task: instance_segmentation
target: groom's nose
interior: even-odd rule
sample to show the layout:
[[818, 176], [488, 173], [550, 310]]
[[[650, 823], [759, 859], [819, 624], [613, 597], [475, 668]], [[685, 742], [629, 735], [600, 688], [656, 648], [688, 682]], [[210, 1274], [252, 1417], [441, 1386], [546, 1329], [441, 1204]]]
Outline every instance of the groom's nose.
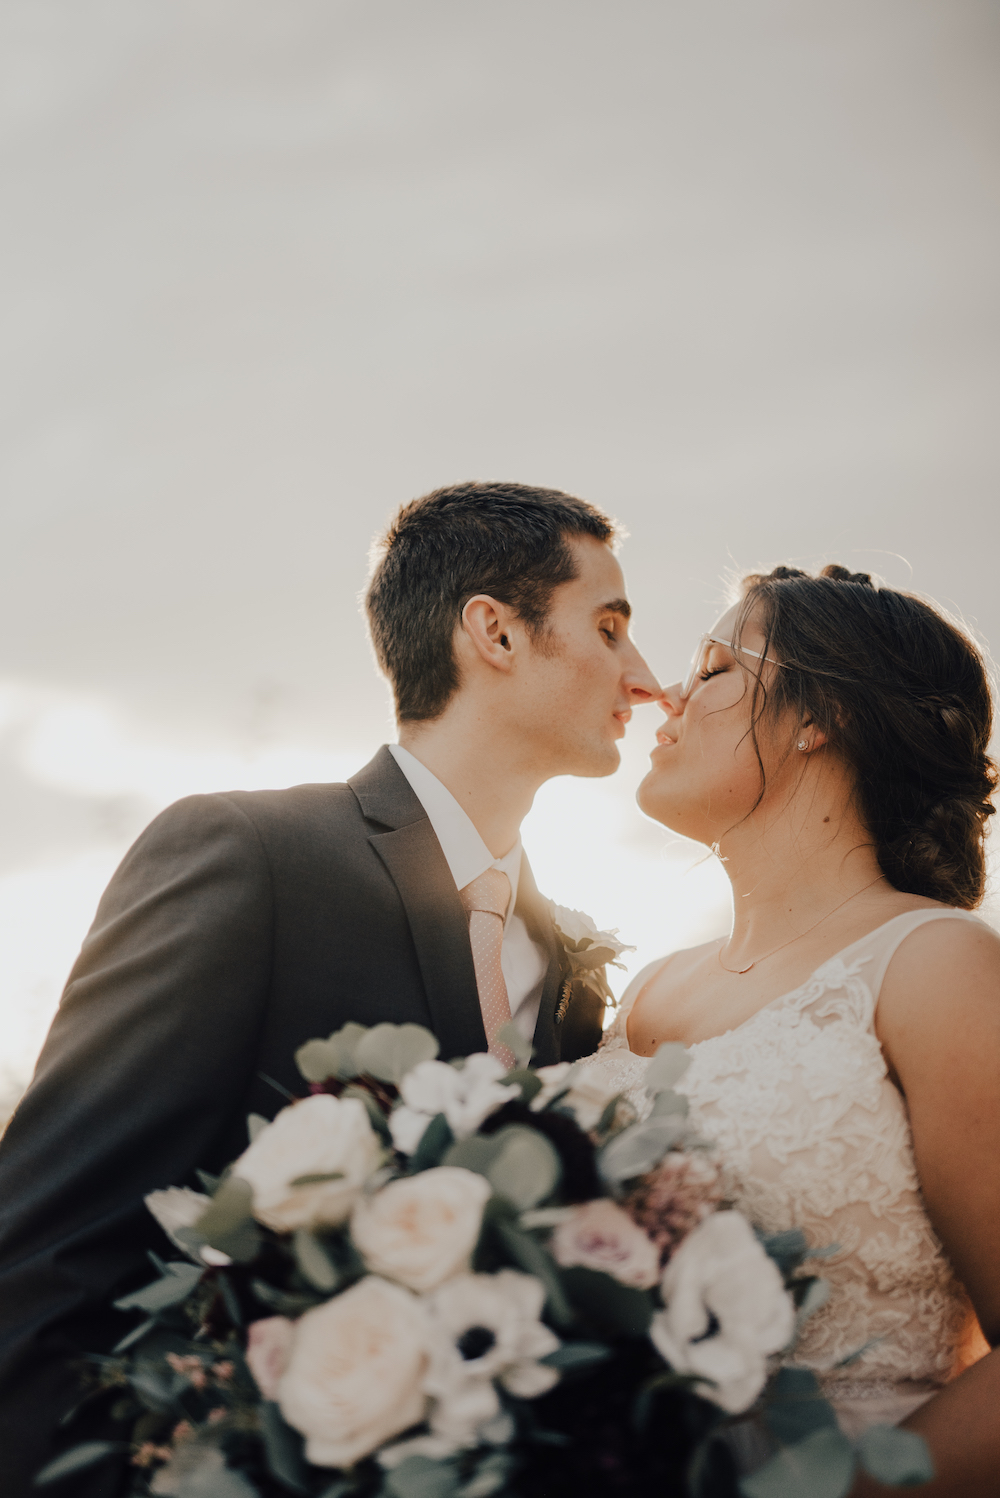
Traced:
[[631, 658], [628, 662], [622, 676], [623, 684], [633, 704], [637, 705], [658, 700], [661, 695], [661, 689], [656, 679], [644, 659], [635, 647], [631, 645]]

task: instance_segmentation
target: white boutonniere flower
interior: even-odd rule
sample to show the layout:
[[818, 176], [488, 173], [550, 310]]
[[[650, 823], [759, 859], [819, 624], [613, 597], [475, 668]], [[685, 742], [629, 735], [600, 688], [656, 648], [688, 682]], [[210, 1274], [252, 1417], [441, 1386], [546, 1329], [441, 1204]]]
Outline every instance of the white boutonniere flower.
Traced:
[[618, 928], [608, 931], [598, 929], [594, 921], [587, 914], [548, 901], [549, 909], [569, 970], [563, 985], [556, 1014], [557, 1023], [563, 1019], [568, 1008], [573, 983], [578, 981], [602, 999], [606, 1006], [614, 1008], [615, 1000], [608, 983], [605, 970], [608, 963], [625, 971], [623, 964], [617, 960], [624, 952], [634, 951], [635, 947], [617, 941]]

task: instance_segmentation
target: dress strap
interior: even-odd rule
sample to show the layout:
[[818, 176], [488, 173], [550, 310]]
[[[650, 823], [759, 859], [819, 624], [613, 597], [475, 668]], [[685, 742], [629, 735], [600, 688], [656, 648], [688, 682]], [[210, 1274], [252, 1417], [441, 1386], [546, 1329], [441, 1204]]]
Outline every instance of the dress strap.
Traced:
[[933, 921], [944, 919], [958, 919], [985, 926], [986, 922], [966, 911], [948, 907], [907, 912], [891, 919], [841, 952], [838, 957], [849, 966], [852, 961], [874, 959], [874, 965], [864, 978], [872, 996], [873, 1006], [877, 1006], [878, 997], [888, 966], [901, 944], [913, 931]]

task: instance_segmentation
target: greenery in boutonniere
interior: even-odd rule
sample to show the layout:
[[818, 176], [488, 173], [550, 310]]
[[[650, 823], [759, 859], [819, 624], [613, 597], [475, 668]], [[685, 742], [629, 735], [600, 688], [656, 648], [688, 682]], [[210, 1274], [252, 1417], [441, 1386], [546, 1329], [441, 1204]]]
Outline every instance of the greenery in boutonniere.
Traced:
[[568, 1005], [573, 982], [579, 982], [602, 999], [606, 1006], [614, 1007], [616, 1001], [607, 981], [606, 968], [608, 962], [624, 971], [624, 965], [617, 960], [622, 953], [636, 949], [617, 940], [617, 928], [611, 931], [601, 931], [587, 914], [548, 901], [548, 905], [569, 971], [561, 992], [558, 1018], [562, 1018]]

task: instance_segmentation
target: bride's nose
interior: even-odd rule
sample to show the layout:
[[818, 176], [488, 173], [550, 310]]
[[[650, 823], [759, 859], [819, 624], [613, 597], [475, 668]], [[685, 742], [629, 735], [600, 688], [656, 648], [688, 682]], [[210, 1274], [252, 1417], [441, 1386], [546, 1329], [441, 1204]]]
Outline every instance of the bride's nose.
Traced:
[[680, 681], [662, 689], [657, 700], [666, 715], [680, 716], [683, 712], [687, 700], [683, 693], [683, 685]]

